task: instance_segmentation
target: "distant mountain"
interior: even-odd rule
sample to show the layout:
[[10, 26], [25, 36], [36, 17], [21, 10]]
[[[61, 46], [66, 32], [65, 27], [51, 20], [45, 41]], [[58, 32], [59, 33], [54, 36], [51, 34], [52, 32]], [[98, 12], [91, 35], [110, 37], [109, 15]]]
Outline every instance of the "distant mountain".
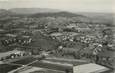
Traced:
[[28, 17], [26, 16], [31, 17], [76, 17], [83, 18], [87, 18], [87, 17], [82, 15], [76, 14], [70, 12], [64, 11], [62, 11], [55, 9], [41, 8], [12, 8], [14, 9], [4, 10], [6, 9], [1, 9], [0, 11], [0, 15], [1, 17], [5, 16], [3, 17], [8, 16], [14, 17], [12, 16], [17, 17]]
[[69, 18], [73, 17], [77, 17], [78, 18], [73, 18], [76, 20], [85, 22], [86, 21], [87, 22], [91, 19], [89, 18], [88, 17], [81, 14], [76, 14], [71, 12], [56, 10], [57, 9], [52, 9], [42, 8], [44, 9], [40, 8], [12, 8], [14, 9], [4, 10], [5, 9], [0, 10], [0, 17], [9, 17], [7, 16], [12, 17], [37, 17], [35, 18], [44, 17], [69, 17]]
[[42, 8], [13, 8], [8, 10], [17, 14], [30, 14], [43, 13], [48, 13], [46, 12], [51, 13], [56, 12], [60, 12], [60, 10], [54, 9]]
[[11, 16], [9, 15], [14, 15], [15, 13], [9, 11], [4, 9], [0, 9], [0, 17]]
[[75, 14], [80, 14], [91, 18], [92, 20], [92, 22], [96, 22], [109, 24], [113, 24], [114, 20], [113, 22], [115, 15], [112, 13], [102, 13], [88, 12], [79, 12], [81, 13], [77, 13]]
[[6, 12], [8, 10], [2, 9], [0, 9], [0, 13]]
[[34, 17], [38, 18], [43, 17], [60, 17], [69, 18], [73, 18], [70, 20], [81, 22], [90, 22], [90, 18], [86, 16], [82, 15], [69, 12], [63, 11], [62, 12], [48, 13], [39, 13], [31, 15], [30, 17]]
[[31, 17], [48, 17], [46, 16], [57, 17], [59, 16], [64, 17], [77, 17], [75, 16], [80, 17], [87, 17], [85, 16], [80, 14], [70, 13], [72, 12], [63, 11], [55, 9], [41, 8], [13, 8], [8, 10], [2, 9], [0, 11], [0, 15], [4, 15], [9, 16], [7, 15], [18, 16], [26, 16], [27, 15]]
[[59, 12], [49, 13], [39, 13], [31, 15], [33, 17], [49, 17], [47, 16], [52, 17], [86, 17], [86, 16], [75, 14], [70, 12], [62, 11], [63, 12]]

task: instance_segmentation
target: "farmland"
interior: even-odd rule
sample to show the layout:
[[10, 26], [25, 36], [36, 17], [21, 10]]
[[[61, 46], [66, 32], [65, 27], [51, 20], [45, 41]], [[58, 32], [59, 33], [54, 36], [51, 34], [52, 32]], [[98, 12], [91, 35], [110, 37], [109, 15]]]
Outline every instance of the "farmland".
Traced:
[[[33, 56], [39, 55], [43, 52], [52, 52], [48, 55], [51, 57], [64, 58], [76, 59], [83, 60], [87, 60], [91, 62], [92, 63], [103, 65], [112, 69], [115, 69], [115, 66], [113, 65], [115, 62], [115, 47], [114, 43], [115, 38], [114, 37], [114, 33], [115, 33], [113, 29], [115, 27], [113, 22], [112, 21], [112, 20], [105, 21], [105, 19], [101, 18], [100, 22], [99, 19], [95, 18], [96, 16], [92, 17], [87, 14], [80, 14], [63, 11], [51, 12], [40, 13], [32, 14], [16, 14], [9, 10], [0, 10], [0, 53], [2, 53], [14, 50], [24, 51], [32, 55]], [[29, 62], [31, 62], [36, 59], [31, 58], [27, 58], [27, 61], [26, 59], [19, 61], [14, 62], [14, 63], [19, 64], [26, 64]], [[107, 17], [106, 14], [105, 17]]]

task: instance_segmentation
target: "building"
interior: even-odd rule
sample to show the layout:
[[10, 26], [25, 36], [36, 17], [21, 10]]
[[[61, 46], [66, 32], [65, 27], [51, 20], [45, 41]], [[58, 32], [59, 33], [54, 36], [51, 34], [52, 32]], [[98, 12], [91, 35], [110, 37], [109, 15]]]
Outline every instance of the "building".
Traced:
[[[28, 66], [24, 68], [21, 67], [17, 69], [7, 72], [10, 73], [15, 73], [13, 72], [22, 73], [63, 73], [65, 72], [53, 70], [41, 68], [37, 67]], [[21, 70], [21, 68], [22, 68], [22, 69]]]
[[22, 56], [26, 53], [24, 51], [12, 50], [14, 51], [3, 52], [5, 53], [0, 53], [0, 60], [5, 60], [14, 58], [20, 56]]
[[44, 60], [40, 61], [33, 64], [31, 64], [31, 66], [43, 68], [52, 70], [63, 71], [65, 73], [106, 73], [104, 72], [109, 71], [109, 68], [99, 65], [92, 63], [90, 63], [86, 61], [82, 60], [70, 59], [56, 58], [47, 58]]

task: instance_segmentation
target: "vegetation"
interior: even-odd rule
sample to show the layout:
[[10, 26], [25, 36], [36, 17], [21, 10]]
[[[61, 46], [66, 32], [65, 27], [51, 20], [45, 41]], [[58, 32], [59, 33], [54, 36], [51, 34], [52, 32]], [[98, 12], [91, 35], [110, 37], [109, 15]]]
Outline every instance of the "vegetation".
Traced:
[[[39, 54], [40, 51], [50, 51], [54, 50], [55, 56], [57, 56], [60, 54], [61, 56], [65, 56], [70, 55], [78, 59], [87, 59], [87, 58], [94, 62], [99, 63], [104, 61], [102, 59], [97, 61], [98, 58], [102, 57], [102, 55], [99, 54], [103, 52], [106, 54], [105, 50], [110, 51], [113, 53], [114, 53], [113, 37], [113, 33], [111, 27], [112, 25], [112, 23], [95, 22], [90, 18], [86, 16], [81, 15], [67, 12], [56, 12], [52, 13], [48, 12], [46, 13], [28, 14], [18, 14], [10, 12], [7, 10], [2, 10], [0, 17], [0, 30], [1, 28], [0, 35], [0, 52], [11, 50], [17, 48], [17, 47], [22, 49], [19, 50], [23, 50], [32, 52], [34, 54]], [[115, 56], [103, 56], [104, 58], [108, 59], [108, 58], [113, 60], [115, 57]], [[108, 24], [109, 26], [110, 28], [108, 28]], [[52, 35], [53, 33], [53, 37]], [[61, 49], [60, 47], [61, 45]]]

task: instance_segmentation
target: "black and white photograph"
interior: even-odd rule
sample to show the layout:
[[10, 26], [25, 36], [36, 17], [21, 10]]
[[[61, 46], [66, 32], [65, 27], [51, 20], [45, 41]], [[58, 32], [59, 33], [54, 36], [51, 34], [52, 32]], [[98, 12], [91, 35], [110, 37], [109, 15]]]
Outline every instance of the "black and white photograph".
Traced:
[[0, 0], [0, 73], [115, 73], [115, 1], [113, 0]]

